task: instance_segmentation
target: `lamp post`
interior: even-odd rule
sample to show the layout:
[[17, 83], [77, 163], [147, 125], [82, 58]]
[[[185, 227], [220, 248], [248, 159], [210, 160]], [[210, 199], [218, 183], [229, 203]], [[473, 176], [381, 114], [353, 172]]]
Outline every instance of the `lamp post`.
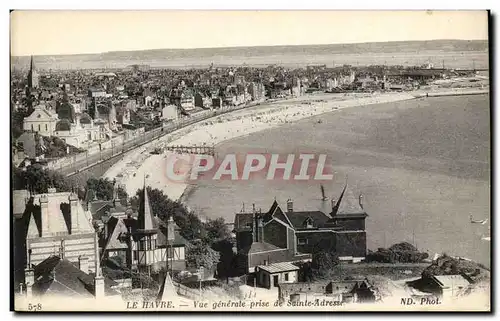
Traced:
[[200, 302], [202, 299], [202, 281], [204, 273], [204, 269], [203, 265], [201, 266], [200, 266], [198, 270], [199, 278], [199, 288], [200, 298]]

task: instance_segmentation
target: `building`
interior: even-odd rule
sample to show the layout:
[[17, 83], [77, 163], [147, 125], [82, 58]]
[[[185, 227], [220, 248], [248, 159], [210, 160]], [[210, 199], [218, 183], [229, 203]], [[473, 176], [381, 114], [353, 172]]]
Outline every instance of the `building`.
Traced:
[[275, 200], [267, 213], [236, 213], [234, 224], [238, 252], [247, 259], [246, 265], [250, 274], [259, 265], [265, 265], [270, 263], [289, 262], [311, 259], [310, 255], [320, 249], [337, 253], [339, 260], [346, 262], [359, 262], [364, 260], [366, 255], [366, 241], [365, 220], [367, 215], [362, 208], [361, 196], [357, 201], [353, 196], [346, 183], [337, 202], [332, 202], [332, 210], [329, 215], [319, 211], [294, 211], [292, 200], [288, 200], [286, 212], [282, 210]]
[[234, 224], [234, 230], [236, 235], [238, 259], [238, 266], [243, 268], [241, 272], [245, 274], [254, 274], [259, 266], [265, 266], [276, 263], [288, 262], [288, 263], [308, 261], [312, 258], [310, 254], [304, 254], [299, 252], [296, 247], [293, 231], [286, 223], [282, 224], [280, 218], [269, 218], [269, 213], [264, 213], [256, 212], [254, 208], [253, 213], [240, 213], [236, 214]]
[[194, 95], [194, 103], [195, 107], [199, 107], [205, 109], [209, 109], [211, 105], [211, 97], [209, 97], [199, 92], [196, 92]]
[[[168, 265], [169, 270], [182, 271], [186, 269], [185, 258], [185, 246], [187, 242], [180, 234], [180, 230], [171, 217], [166, 223], [152, 213], [146, 187], [140, 200], [139, 212], [136, 218], [130, 207], [123, 207], [117, 199], [112, 203], [103, 204], [95, 211], [94, 218], [103, 220], [105, 228], [102, 236], [103, 256], [107, 258], [114, 257], [120, 257], [122, 261], [126, 263], [129, 268], [151, 271], [158, 271]], [[107, 212], [106, 217], [99, 217], [98, 213]]]
[[66, 143], [78, 148], [86, 148], [92, 142], [99, 141], [103, 139], [107, 139], [105, 128], [101, 128], [99, 125], [95, 125], [98, 121], [94, 121], [87, 113], [75, 115], [75, 123], [71, 123], [68, 119], [59, 120], [56, 125], [53, 135], [58, 137]]
[[26, 266], [30, 267], [40, 263], [52, 255], [57, 255], [77, 265], [81, 257], [87, 257], [89, 265], [89, 270], [94, 272], [95, 260], [94, 237], [95, 232], [91, 222], [91, 214], [83, 208], [76, 194], [71, 192], [57, 192], [52, 188], [43, 194], [33, 194], [26, 192], [17, 192], [13, 194], [13, 212], [16, 217], [15, 221], [16, 239], [16, 258], [20, 259], [19, 263], [23, 262]]
[[308, 283], [304, 282], [300, 283], [280, 283], [278, 287], [279, 288], [278, 295], [280, 301], [290, 301], [294, 302], [307, 300], [312, 301], [316, 299], [323, 299], [343, 303], [364, 303], [377, 301], [377, 292], [369, 282], [365, 279], [357, 279], [355, 280], [344, 280], [321, 282]]
[[106, 92], [103, 88], [95, 87], [91, 87], [88, 92], [88, 96], [92, 98], [102, 98], [106, 97]]
[[175, 120], [179, 119], [179, 110], [177, 106], [172, 104], [165, 106], [162, 110], [162, 120], [171, 120], [175, 121]]
[[223, 100], [219, 97], [215, 97], [217, 98], [212, 98], [212, 107], [215, 108], [222, 108]]
[[34, 108], [34, 110], [29, 116], [24, 118], [23, 123], [23, 130], [28, 131], [35, 132], [43, 136], [53, 136], [56, 129], [56, 124], [58, 120], [58, 115], [54, 114], [47, 110], [45, 106], [39, 105]]
[[278, 288], [280, 284], [285, 283], [293, 283], [298, 281], [298, 272], [300, 268], [296, 265], [286, 262], [278, 263], [264, 265], [260, 265], [256, 267], [256, 274], [257, 286], [258, 286], [270, 289], [273, 288]]
[[195, 109], [194, 98], [193, 93], [189, 90], [184, 90], [184, 91], [181, 96], [180, 101], [180, 105], [187, 111], [189, 111]]
[[17, 140], [17, 144], [19, 148], [23, 150], [23, 156], [20, 160], [20, 161], [24, 160], [24, 157], [35, 158], [39, 153], [37, 149], [37, 138], [38, 138], [36, 133], [29, 131], [31, 132], [25, 132], [18, 137]]
[[417, 280], [408, 282], [410, 286], [415, 288], [424, 293], [428, 293], [430, 295], [438, 297], [451, 298], [463, 295], [467, 293], [474, 282], [468, 275], [456, 274], [454, 275], [427, 275]]
[[121, 297], [119, 292], [113, 289], [119, 284], [102, 276], [100, 266], [94, 267], [98, 274], [89, 274], [88, 260], [82, 257], [77, 265], [59, 256], [53, 255], [41, 262], [33, 268], [26, 268], [24, 289], [25, 288], [27, 297], [48, 297], [53, 296], [57, 298], [62, 296], [67, 297], [90, 298], [102, 299], [104, 297]]

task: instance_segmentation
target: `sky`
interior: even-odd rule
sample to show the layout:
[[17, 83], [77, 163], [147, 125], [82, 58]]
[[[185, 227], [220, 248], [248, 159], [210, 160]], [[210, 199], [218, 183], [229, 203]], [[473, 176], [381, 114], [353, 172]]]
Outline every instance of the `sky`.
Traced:
[[482, 11], [12, 11], [11, 16], [11, 56], [76, 54], [134, 50], [252, 46], [323, 44], [421, 40], [446, 39], [486, 40], [488, 36], [487, 11]]

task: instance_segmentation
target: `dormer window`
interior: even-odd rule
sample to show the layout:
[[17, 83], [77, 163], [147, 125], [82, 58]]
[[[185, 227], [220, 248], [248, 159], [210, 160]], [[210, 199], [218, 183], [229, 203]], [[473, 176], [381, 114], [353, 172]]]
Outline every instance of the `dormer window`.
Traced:
[[315, 227], [313, 225], [313, 220], [311, 218], [307, 218], [304, 223], [304, 226], [307, 228], [311, 228]]

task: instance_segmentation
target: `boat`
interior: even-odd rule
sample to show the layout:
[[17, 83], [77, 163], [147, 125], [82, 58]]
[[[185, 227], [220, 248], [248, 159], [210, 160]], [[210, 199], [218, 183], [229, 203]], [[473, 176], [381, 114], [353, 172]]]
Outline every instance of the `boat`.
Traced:
[[326, 201], [327, 199], [326, 195], [325, 194], [324, 186], [322, 184], [320, 185], [322, 196], [322, 201]]
[[470, 216], [470, 222], [474, 224], [481, 224], [483, 225], [487, 223], [488, 221], [488, 219], [478, 220], [474, 220], [471, 214]]

